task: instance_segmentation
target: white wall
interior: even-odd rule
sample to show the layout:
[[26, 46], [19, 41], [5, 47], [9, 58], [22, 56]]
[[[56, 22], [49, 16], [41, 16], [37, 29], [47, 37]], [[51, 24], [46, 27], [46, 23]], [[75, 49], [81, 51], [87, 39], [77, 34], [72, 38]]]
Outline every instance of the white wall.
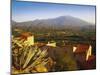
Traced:
[[[10, 72], [9, 74], [10, 70], [10, 0], [0, 0], [0, 75], [10, 75]], [[36, 1], [46, 1], [46, 2], [50, 1], [59, 3], [59, 2], [63, 3], [65, 2], [66, 4], [66, 1], [68, 1], [67, 3], [84, 4], [93, 5], [91, 4], [95, 5], [96, 3], [97, 9], [97, 27], [96, 25], [97, 29], [97, 69], [95, 70], [81, 71], [65, 72], [48, 73], [36, 74], [33, 75], [98, 75], [100, 72], [100, 58], [99, 60], [100, 54], [100, 44], [99, 46], [100, 42], [100, 0], [37, 0]], [[35, 1], [35, 0], [32, 0], [34, 1]]]

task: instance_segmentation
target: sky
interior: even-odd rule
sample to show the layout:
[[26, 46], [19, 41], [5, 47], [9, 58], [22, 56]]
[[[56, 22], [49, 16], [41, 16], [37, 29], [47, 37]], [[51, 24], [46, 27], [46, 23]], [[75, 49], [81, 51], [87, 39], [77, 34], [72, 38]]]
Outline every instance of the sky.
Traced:
[[19, 1], [11, 0], [13, 1], [12, 4], [12, 20], [16, 21], [17, 22], [32, 21], [38, 19], [42, 19], [55, 18], [61, 16], [71, 16], [79, 18], [88, 22], [91, 23], [95, 24], [95, 6], [83, 5], [79, 5], [65, 4], [61, 4], [49, 3], [29, 2]]

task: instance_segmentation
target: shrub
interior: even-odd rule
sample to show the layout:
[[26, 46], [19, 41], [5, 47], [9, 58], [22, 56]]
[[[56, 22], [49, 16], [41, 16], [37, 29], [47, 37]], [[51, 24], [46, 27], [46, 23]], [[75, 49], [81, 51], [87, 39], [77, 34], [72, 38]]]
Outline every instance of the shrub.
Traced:
[[24, 45], [23, 40], [19, 40], [15, 38], [12, 38], [12, 74], [27, 73], [42, 72], [47, 72], [48, 71], [46, 67], [44, 66], [48, 63], [49, 57], [48, 56], [47, 49], [42, 50], [36, 46], [32, 46]]

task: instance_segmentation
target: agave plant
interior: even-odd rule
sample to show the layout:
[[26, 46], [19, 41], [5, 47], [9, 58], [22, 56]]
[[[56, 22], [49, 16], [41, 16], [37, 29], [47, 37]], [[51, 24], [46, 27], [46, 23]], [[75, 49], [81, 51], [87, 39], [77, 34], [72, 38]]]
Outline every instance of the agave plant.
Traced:
[[[47, 49], [42, 50], [36, 46], [34, 46], [24, 45], [24, 44], [23, 40], [19, 40], [15, 38], [12, 38], [12, 74], [28, 73], [41, 72], [47, 72], [48, 71], [45, 66], [48, 62], [49, 61], [48, 52], [47, 54]], [[40, 68], [42, 69], [39, 69]]]

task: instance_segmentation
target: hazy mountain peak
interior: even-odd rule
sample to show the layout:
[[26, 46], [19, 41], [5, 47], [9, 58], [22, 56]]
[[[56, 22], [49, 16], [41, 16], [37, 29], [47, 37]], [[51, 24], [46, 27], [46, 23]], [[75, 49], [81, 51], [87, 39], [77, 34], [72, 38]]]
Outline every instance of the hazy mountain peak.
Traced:
[[49, 28], [53, 29], [51, 28], [56, 29], [60, 29], [58, 28], [62, 29], [60, 28], [64, 29], [62, 28], [67, 29], [65, 28], [69, 29], [68, 28], [74, 29], [72, 28], [80, 28], [78, 29], [83, 28], [90, 28], [90, 26], [95, 26], [85, 21], [75, 17], [67, 15], [68, 16], [62, 16], [54, 18], [48, 19], [37, 19], [33, 21], [22, 22], [17, 24], [18, 25], [30, 27], [44, 28], [48, 28], [49, 30]]

